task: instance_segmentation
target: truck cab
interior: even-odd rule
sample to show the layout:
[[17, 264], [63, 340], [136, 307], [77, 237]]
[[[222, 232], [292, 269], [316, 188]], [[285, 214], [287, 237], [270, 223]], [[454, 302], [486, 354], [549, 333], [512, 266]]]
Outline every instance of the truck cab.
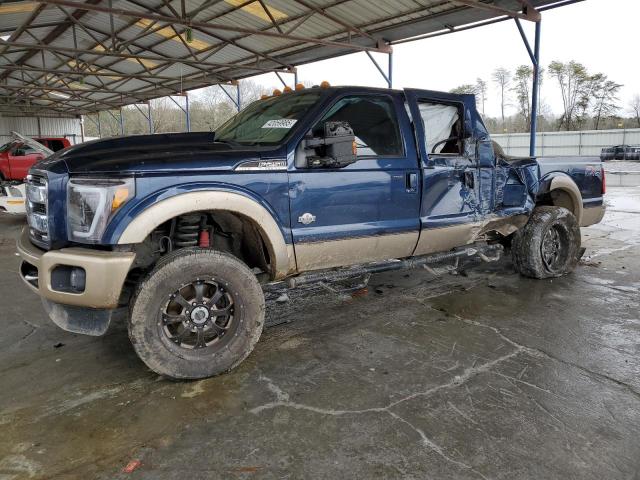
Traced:
[[475, 107], [475, 96], [413, 89], [393, 90], [358, 87], [316, 87], [274, 96], [253, 103], [213, 133], [147, 135], [90, 142], [60, 151], [30, 169], [27, 186], [29, 225], [18, 243], [22, 278], [41, 298], [52, 320], [66, 330], [94, 335], [104, 334], [115, 315], [126, 318], [131, 339], [140, 358], [154, 371], [176, 378], [203, 378], [232, 368], [250, 353], [262, 330], [264, 319], [264, 288], [280, 287], [450, 259], [510, 244], [515, 267], [523, 274], [539, 279], [563, 275], [574, 269], [580, 254], [580, 227], [599, 222], [603, 215], [604, 173], [598, 158], [516, 158], [505, 155], [489, 135]]

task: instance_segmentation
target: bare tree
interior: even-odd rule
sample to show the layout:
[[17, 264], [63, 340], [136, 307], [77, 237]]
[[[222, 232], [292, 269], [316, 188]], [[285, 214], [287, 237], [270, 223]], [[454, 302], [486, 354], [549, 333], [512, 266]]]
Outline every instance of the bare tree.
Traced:
[[481, 110], [484, 117], [485, 111], [485, 105], [488, 88], [487, 82], [481, 78], [478, 77], [476, 81], [476, 94], [478, 97], [478, 101], [481, 106]]
[[635, 94], [629, 103], [630, 112], [631, 112], [639, 128], [640, 126], [640, 94]]
[[500, 92], [501, 108], [501, 113], [502, 125], [504, 129], [505, 123], [505, 109], [507, 105], [508, 101], [508, 92], [511, 82], [511, 74], [505, 67], [500, 67], [493, 71], [492, 78], [493, 82], [497, 85]]

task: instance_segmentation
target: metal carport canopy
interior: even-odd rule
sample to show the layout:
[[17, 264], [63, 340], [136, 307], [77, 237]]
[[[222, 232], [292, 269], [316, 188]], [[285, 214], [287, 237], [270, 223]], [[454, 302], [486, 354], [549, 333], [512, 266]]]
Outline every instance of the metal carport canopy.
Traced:
[[42, 2], [6, 1], [0, 4], [0, 113], [7, 115], [78, 115], [111, 109], [214, 84], [224, 84], [265, 72], [294, 72], [297, 65], [360, 51], [389, 53], [393, 43], [428, 34], [450, 33], [484, 22], [498, 21], [512, 18], [539, 21], [538, 9], [574, 3], [570, 0], [387, 0], [371, 2], [366, 0], [98, 0], [51, 0]]

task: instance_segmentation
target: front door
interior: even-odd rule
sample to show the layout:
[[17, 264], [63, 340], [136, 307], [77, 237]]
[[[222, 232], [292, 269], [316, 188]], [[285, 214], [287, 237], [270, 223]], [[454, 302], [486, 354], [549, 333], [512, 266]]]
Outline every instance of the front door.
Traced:
[[[481, 221], [488, 207], [481, 197], [481, 181], [493, 181], [481, 174], [476, 155], [476, 143], [472, 137], [465, 104], [460, 97], [419, 90], [407, 90], [407, 95], [421, 154], [421, 162], [424, 181], [423, 186], [421, 212], [421, 235], [415, 254], [417, 255], [448, 250], [471, 241], [473, 236], [473, 227]], [[491, 190], [491, 184], [485, 186]]]
[[[401, 132], [411, 132], [410, 123], [401, 96], [396, 93], [367, 94], [351, 94], [338, 96], [319, 118], [311, 131], [321, 132], [326, 121], [347, 121], [355, 133], [357, 145], [357, 162], [342, 168], [322, 168], [308, 169], [300, 161], [289, 171], [291, 223], [298, 271], [335, 267], [386, 259], [407, 257], [411, 255], [417, 243], [419, 234], [420, 186], [418, 162], [413, 137]], [[304, 155], [298, 148], [297, 155]]]

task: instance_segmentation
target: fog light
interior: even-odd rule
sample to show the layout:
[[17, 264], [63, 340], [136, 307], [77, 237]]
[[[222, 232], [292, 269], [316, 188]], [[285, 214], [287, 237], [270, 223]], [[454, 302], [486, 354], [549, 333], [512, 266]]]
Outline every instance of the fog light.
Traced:
[[84, 293], [86, 286], [86, 272], [83, 268], [74, 266], [63, 266], [61, 265], [54, 268], [51, 273], [51, 286], [52, 290], [68, 293]]
[[70, 278], [70, 283], [71, 289], [75, 291], [82, 292], [85, 290], [86, 282], [86, 271], [82, 268], [75, 267], [71, 269]]

